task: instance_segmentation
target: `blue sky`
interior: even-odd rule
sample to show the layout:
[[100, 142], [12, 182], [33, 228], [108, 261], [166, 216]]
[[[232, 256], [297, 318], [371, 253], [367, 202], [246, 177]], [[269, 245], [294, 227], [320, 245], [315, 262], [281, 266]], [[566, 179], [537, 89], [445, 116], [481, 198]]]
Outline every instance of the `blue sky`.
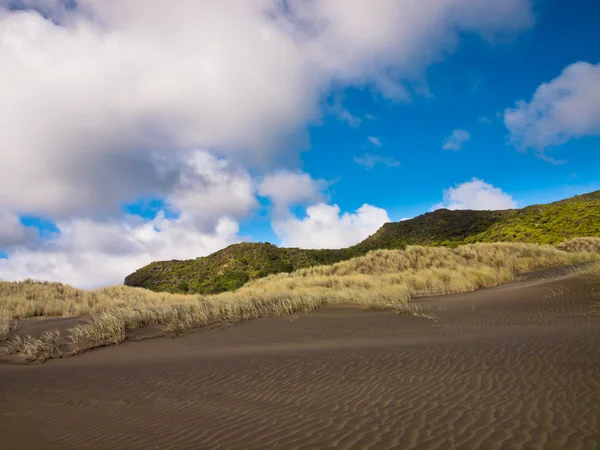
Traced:
[[[600, 3], [590, 0], [561, 1], [550, 0], [535, 4], [536, 22], [531, 29], [506, 42], [489, 43], [476, 36], [464, 35], [456, 53], [429, 68], [425, 74], [432, 96], [415, 96], [408, 102], [390, 102], [379, 98], [369, 89], [349, 88], [336, 95], [343, 97], [344, 107], [361, 120], [361, 126], [351, 127], [333, 114], [310, 130], [310, 146], [302, 156], [303, 168], [315, 177], [335, 181], [330, 190], [334, 201], [344, 210], [354, 210], [366, 202], [385, 208], [393, 221], [421, 214], [440, 202], [442, 190], [476, 176], [510, 193], [520, 207], [536, 203], [545, 203], [600, 188], [600, 136], [575, 139], [551, 150], [552, 156], [565, 164], [552, 164], [535, 156], [532, 151], [520, 152], [507, 142], [507, 130], [500, 115], [518, 100], [529, 99], [540, 84], [556, 78], [566, 66], [578, 61], [600, 62], [600, 29], [596, 20], [600, 15]], [[366, 153], [384, 155], [400, 162], [398, 167], [388, 168], [381, 164], [368, 171], [356, 164], [353, 158]], [[261, 239], [277, 242], [267, 219], [258, 217], [243, 226], [244, 231]], [[460, 151], [443, 151], [440, 144], [455, 129], [466, 129], [472, 136]], [[368, 142], [368, 136], [377, 137], [383, 145], [377, 148]]]
[[[0, 278], [15, 279], [31, 276], [90, 286], [116, 283], [131, 270], [156, 259], [199, 257], [242, 239], [303, 247], [339, 247], [359, 242], [386, 221], [413, 217], [437, 207], [491, 209], [545, 203], [600, 188], [600, 26], [600, 2], [589, 0], [512, 0], [502, 4], [488, 0], [449, 1], [440, 11], [386, 0], [378, 0], [369, 7], [353, 0], [339, 10], [326, 0], [318, 0], [313, 8], [297, 0], [280, 10], [276, 0], [263, 0], [261, 12], [249, 4], [234, 14], [222, 6], [182, 2], [190, 21], [173, 8], [153, 17], [151, 11], [128, 9], [129, 0], [119, 4], [117, 16], [106, 6], [59, 0], [42, 4], [0, 0], [0, 31], [9, 26], [8, 51], [0, 52], [0, 64], [10, 64], [14, 69], [1, 84], [16, 87], [5, 95], [11, 108], [0, 110], [0, 118], [10, 126], [4, 172], [0, 169], [0, 213], [8, 230], [0, 234]], [[120, 33], [121, 47], [111, 47], [92, 19], [102, 19], [107, 31]], [[331, 23], [331, 29], [314, 33], [313, 23]], [[227, 25], [216, 30], [209, 25], [227, 17]], [[72, 24], [91, 31], [86, 41]], [[39, 52], [40, 58], [27, 58], [27, 52]], [[194, 24], [206, 16], [206, 28]], [[144, 22], [143, 32], [133, 25]], [[37, 73], [39, 78], [18, 75]]]
[[[572, 191], [562, 186], [580, 185], [584, 186], [598, 182], [600, 140], [596, 137], [572, 141], [551, 151], [554, 158], [568, 161], [561, 165], [553, 165], [533, 156], [532, 152], [522, 154], [506, 143], [507, 129], [497, 115], [520, 99], [529, 99], [539, 85], [558, 76], [564, 67], [579, 60], [600, 62], [600, 29], [596, 21], [600, 14], [600, 3], [591, 1], [566, 2], [556, 0], [538, 4], [536, 25], [511, 42], [493, 45], [467, 35], [455, 55], [427, 70], [427, 75], [432, 97], [415, 97], [409, 104], [392, 104], [374, 101], [370, 92], [350, 90], [346, 93], [346, 105], [351, 112], [360, 117], [371, 113], [376, 120], [364, 120], [361, 127], [354, 129], [337, 125], [335, 117], [329, 118], [324, 125], [311, 131], [312, 149], [303, 156], [306, 170], [315, 176], [328, 179], [341, 178], [334, 188], [336, 199], [350, 209], [365, 201], [373, 201], [389, 210], [393, 219], [420, 212], [439, 200], [440, 193], [444, 188], [476, 176], [502, 188], [523, 204], [571, 195]], [[401, 167], [391, 169], [378, 167], [368, 173], [353, 163], [352, 157], [365, 151], [378, 152], [399, 159]], [[466, 129], [473, 137], [459, 152], [441, 151], [441, 142], [455, 129]], [[377, 136], [384, 147], [363, 149], [368, 136]], [[488, 117], [493, 123], [479, 124], [479, 117]], [[357, 196], [357, 183], [362, 195]]]

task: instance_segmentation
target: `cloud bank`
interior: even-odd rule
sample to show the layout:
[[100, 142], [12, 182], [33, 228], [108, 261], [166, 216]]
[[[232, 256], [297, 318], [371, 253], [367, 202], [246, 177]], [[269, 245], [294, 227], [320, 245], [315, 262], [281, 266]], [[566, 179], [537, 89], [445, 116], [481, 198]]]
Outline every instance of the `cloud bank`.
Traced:
[[220, 219], [212, 232], [198, 232], [193, 223], [194, 219], [183, 215], [180, 219], [167, 220], [160, 212], [156, 218], [146, 224], [130, 217], [131, 223], [124, 221], [98, 222], [87, 219], [82, 219], [56, 224], [61, 233], [59, 237], [36, 248], [18, 247], [10, 253], [8, 259], [0, 259], [0, 279], [17, 280], [28, 278], [57, 281], [76, 285], [82, 288], [93, 288], [106, 285], [122, 283], [124, 276], [155, 260], [188, 259], [213, 252], [228, 245], [239, 241], [237, 223], [227, 219]]
[[[0, 67], [9, 69], [0, 71], [0, 121], [3, 125], [0, 172], [0, 208], [8, 225], [0, 238], [9, 259], [0, 261], [0, 278], [12, 279], [27, 276], [65, 281], [84, 286], [118, 282], [132, 269], [150, 260], [200, 256], [239, 239], [238, 223], [257, 206], [256, 187], [274, 167], [287, 167], [292, 174], [299, 151], [307, 147], [307, 125], [319, 123], [325, 110], [324, 101], [333, 90], [353, 86], [365, 87], [388, 99], [408, 100], [411, 83], [422, 80], [425, 68], [456, 48], [460, 33], [476, 33], [487, 39], [523, 30], [532, 24], [531, 0], [436, 0], [425, 5], [419, 2], [349, 0], [342, 6], [335, 0], [178, 1], [176, 6], [160, 0], [0, 0]], [[160, 197], [180, 215], [173, 220], [158, 215], [141, 224], [124, 214], [120, 205], [149, 197]], [[55, 221], [60, 232], [58, 236], [31, 247], [26, 229], [15, 219], [30, 213]], [[101, 248], [80, 237], [107, 232]], [[308, 188], [298, 201], [313, 202], [321, 200]], [[266, 184], [261, 187], [280, 206], [284, 200]], [[362, 224], [364, 214], [357, 211], [357, 219], [338, 219]], [[118, 260], [114, 253], [114, 246], [124, 249]], [[345, 120], [357, 124], [356, 117], [347, 114]]]

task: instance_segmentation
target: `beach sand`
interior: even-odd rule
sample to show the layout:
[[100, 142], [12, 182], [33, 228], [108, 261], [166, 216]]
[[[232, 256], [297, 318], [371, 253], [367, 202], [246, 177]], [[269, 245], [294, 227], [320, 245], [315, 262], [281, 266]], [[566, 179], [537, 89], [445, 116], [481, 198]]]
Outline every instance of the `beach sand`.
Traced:
[[70, 359], [52, 360], [40, 365], [0, 365], [0, 449], [243, 449], [278, 448], [289, 449], [344, 448], [453, 449], [600, 449], [600, 317], [597, 304], [600, 300], [600, 281], [548, 272], [531, 275], [523, 281], [473, 293], [422, 299], [415, 302], [436, 320], [387, 312], [371, 312], [349, 307], [324, 307], [310, 314], [255, 320], [219, 330], [202, 331], [175, 338], [158, 338], [103, 348]]

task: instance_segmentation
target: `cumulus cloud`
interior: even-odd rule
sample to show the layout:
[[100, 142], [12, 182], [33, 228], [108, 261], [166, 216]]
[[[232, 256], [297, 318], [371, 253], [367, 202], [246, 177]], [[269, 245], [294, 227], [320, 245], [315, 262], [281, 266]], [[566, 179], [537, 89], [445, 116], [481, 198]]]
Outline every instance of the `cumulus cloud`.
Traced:
[[129, 221], [96, 222], [89, 219], [82, 219], [56, 224], [61, 233], [58, 238], [45, 242], [39, 248], [15, 247], [9, 254], [8, 259], [0, 259], [0, 279], [15, 280], [30, 278], [63, 282], [83, 288], [93, 288], [106, 285], [121, 284], [126, 275], [155, 260], [195, 258], [215, 251], [239, 240], [237, 223], [228, 219], [220, 219], [213, 230], [209, 232], [197, 229], [194, 224], [194, 219], [186, 215], [176, 219], [166, 220], [162, 211], [151, 222], [144, 223], [131, 217]]
[[[271, 166], [293, 160], [307, 141], [307, 124], [318, 123], [323, 113], [323, 101], [335, 89], [342, 90], [350, 86], [369, 87], [390, 98], [407, 99], [410, 83], [421, 78], [426, 66], [456, 48], [460, 32], [477, 33], [487, 39], [523, 30], [532, 24], [531, 0], [441, 0], [425, 6], [418, 2], [348, 0], [342, 8], [337, 0], [275, 0], [199, 2], [195, 0], [179, 0], [176, 6], [161, 0], [0, 0], [0, 66], [9, 70], [0, 70], [0, 122], [3, 126], [0, 154], [0, 209], [14, 218], [17, 213], [40, 215], [56, 221], [61, 234], [40, 248], [25, 248], [19, 240], [23, 229], [14, 223], [1, 239], [12, 247], [0, 273], [3, 278], [27, 276], [82, 282], [113, 280], [146, 261], [180, 255], [199, 256], [237, 239], [233, 227], [255, 206], [254, 183], [247, 170], [251, 165], [260, 178]], [[137, 233], [149, 229], [122, 216], [121, 204], [152, 196], [161, 197], [181, 213], [155, 239], [166, 239], [170, 246], [136, 240]], [[112, 256], [111, 239], [100, 240], [108, 248], [85, 252], [74, 236], [104, 230], [108, 227], [130, 237], [134, 244], [124, 245], [126, 268]], [[357, 118], [348, 113], [339, 118], [357, 124]], [[167, 237], [181, 233], [181, 247]], [[298, 201], [319, 201], [310, 195]]]
[[356, 244], [375, 232], [385, 223], [390, 221], [388, 214], [384, 209], [365, 204], [353, 213], [346, 212], [342, 214], [338, 205], [329, 205], [321, 203], [307, 208], [305, 219], [300, 219], [293, 216], [283, 220], [274, 221], [273, 228], [278, 237], [282, 240], [282, 245], [289, 247], [312, 248], [342, 248]]
[[354, 158], [354, 162], [359, 165], [364, 166], [366, 170], [370, 170], [379, 165], [383, 165], [386, 167], [396, 167], [400, 166], [400, 162], [395, 159], [394, 158], [380, 155], [374, 155], [366, 152], [363, 156]]
[[222, 218], [238, 220], [246, 216], [257, 204], [254, 194], [254, 183], [246, 169], [223, 158], [218, 158], [206, 151], [191, 151], [184, 154], [175, 164], [180, 166], [179, 176], [173, 186], [172, 191], [166, 198], [170, 206], [192, 217], [199, 229], [203, 230], [207, 229], [212, 230]]
[[518, 102], [514, 108], [507, 108], [504, 113], [504, 122], [510, 134], [510, 142], [522, 149], [533, 148], [538, 150], [543, 156], [543, 150], [548, 147], [561, 145], [571, 139], [584, 136], [600, 135], [600, 64], [595, 65], [585, 62], [577, 62], [565, 68], [559, 76], [550, 82], [540, 85], [529, 102], [523, 100]]
[[307, 173], [298, 171], [280, 170], [264, 176], [258, 185], [258, 194], [263, 197], [267, 197], [272, 201], [276, 215], [286, 214], [289, 210], [290, 206], [297, 205], [302, 205], [321, 201], [324, 197], [324, 192], [329, 183], [323, 179], [315, 180]]
[[[206, 148], [247, 161], [266, 161], [299, 141], [307, 123], [319, 119], [319, 101], [332, 85], [372, 85], [391, 96], [428, 63], [455, 46], [459, 31], [472, 31], [486, 36], [525, 28], [531, 24], [530, 0], [445, 0], [432, 7], [392, 0], [378, 0], [376, 5], [355, 0], [341, 4], [332, 0], [279, 2], [275, 0], [202, 2], [182, 0], [175, 7], [161, 0], [129, 0], [115, 1], [1, 0], [0, 5], [0, 66], [12, 69], [0, 72], [0, 121], [5, 125], [3, 135], [3, 163], [0, 169], [0, 203], [38, 213], [57, 215], [88, 213], [94, 208], [105, 210], [148, 191], [169, 192], [175, 176], [160, 169], [160, 154], [182, 148]], [[36, 180], [35, 185], [22, 183], [23, 179]]]
[[461, 149], [464, 143], [470, 141], [471, 137], [470, 133], [464, 130], [456, 129], [452, 133], [449, 137], [444, 140], [442, 144], [442, 150], [452, 150], [457, 151]]
[[[140, 216], [127, 216], [106, 219], [82, 218], [60, 220], [55, 224], [59, 232], [50, 239], [32, 241], [31, 236], [33, 229], [21, 226], [16, 213], [0, 212], [0, 219], [6, 225], [0, 233], [0, 249], [6, 250], [9, 258], [0, 260], [0, 279], [13, 279], [32, 278], [61, 281], [81, 287], [94, 287], [103, 285], [121, 283], [127, 274], [155, 260], [172, 259], [188, 259], [206, 255], [241, 239], [238, 235], [239, 222], [256, 204], [253, 181], [245, 170], [229, 161], [204, 151], [186, 152], [184, 169], [175, 183], [172, 194], [165, 199], [166, 205], [178, 212], [175, 218], [166, 218], [162, 210], [151, 221], [144, 221]], [[171, 161], [176, 165], [180, 165], [182, 161]]]
[[26, 244], [36, 240], [37, 234], [32, 228], [24, 226], [21, 222], [18, 214], [12, 211], [4, 210], [0, 209], [0, 251], [2, 251], [13, 246]]
[[496, 210], [517, 208], [517, 203], [511, 197], [500, 189], [480, 179], [474, 178], [472, 180], [447, 189], [443, 192], [444, 201], [434, 206], [432, 210], [443, 208], [454, 210], [468, 209], [475, 210]]

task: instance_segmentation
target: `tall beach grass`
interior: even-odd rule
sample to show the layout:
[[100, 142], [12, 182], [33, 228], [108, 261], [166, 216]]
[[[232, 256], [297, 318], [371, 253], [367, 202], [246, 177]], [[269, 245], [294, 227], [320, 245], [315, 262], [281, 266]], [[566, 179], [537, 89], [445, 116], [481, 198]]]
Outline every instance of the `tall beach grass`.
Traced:
[[[126, 331], [151, 325], [160, 327], [164, 333], [177, 333], [202, 326], [219, 323], [233, 323], [263, 317], [288, 315], [301, 311], [309, 312], [325, 304], [355, 305], [367, 308], [416, 313], [409, 301], [418, 297], [468, 292], [513, 281], [520, 273], [560, 265], [568, 265], [600, 259], [600, 238], [588, 238], [568, 241], [557, 246], [516, 243], [472, 244], [452, 248], [411, 246], [403, 250], [378, 250], [350, 260], [327, 266], [314, 267], [290, 273], [273, 275], [249, 283], [236, 291], [207, 296], [158, 293], [142, 289], [119, 286], [86, 291], [57, 283], [42, 283], [29, 280], [15, 283], [0, 282], [0, 340], [7, 340], [6, 348], [28, 360], [45, 359], [53, 355], [62, 355], [63, 349], [73, 354], [107, 344], [117, 344], [126, 339]], [[69, 317], [91, 315], [90, 322], [70, 328], [64, 337], [48, 334], [39, 339], [17, 337], [14, 333], [16, 321], [36, 317]]]

